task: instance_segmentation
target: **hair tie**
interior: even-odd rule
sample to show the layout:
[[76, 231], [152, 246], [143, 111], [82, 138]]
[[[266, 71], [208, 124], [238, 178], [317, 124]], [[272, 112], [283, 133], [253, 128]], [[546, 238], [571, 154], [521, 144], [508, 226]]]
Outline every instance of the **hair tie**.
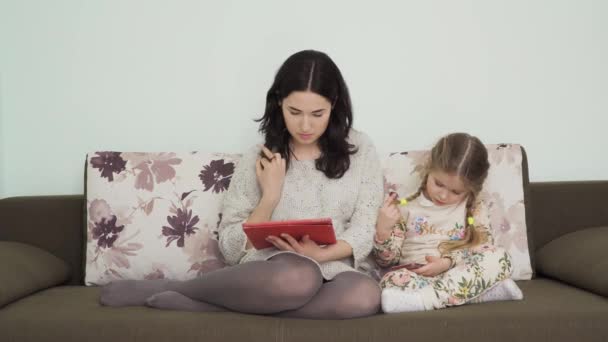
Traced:
[[404, 206], [408, 204], [408, 202], [406, 198], [400, 198], [402, 199], [397, 199], [393, 200], [393, 202], [392, 203], [396, 205]]
[[473, 225], [475, 222], [474, 218], [472, 216], [468, 216], [470, 217], [467, 217], [467, 221], [469, 225]]

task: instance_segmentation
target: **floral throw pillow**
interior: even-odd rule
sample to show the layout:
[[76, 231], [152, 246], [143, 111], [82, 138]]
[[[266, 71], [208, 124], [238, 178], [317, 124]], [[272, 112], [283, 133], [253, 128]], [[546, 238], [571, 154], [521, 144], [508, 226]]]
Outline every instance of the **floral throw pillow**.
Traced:
[[[487, 145], [490, 167], [488, 176], [484, 184], [480, 199], [485, 202], [490, 211], [491, 230], [496, 244], [505, 248], [511, 255], [513, 268], [512, 279], [517, 280], [531, 279], [532, 271], [529, 253], [524, 201], [524, 189], [522, 169], [523, 156], [521, 146], [516, 144], [500, 144], [496, 145]], [[428, 157], [429, 151], [413, 151], [409, 152], [393, 153], [383, 160], [383, 169], [385, 177], [385, 191], [393, 190], [404, 196], [415, 192], [421, 183], [421, 173], [424, 163]], [[379, 272], [377, 268], [374, 272]]]
[[218, 248], [217, 237], [217, 227], [221, 218], [220, 208], [223, 196], [228, 187], [238, 159], [238, 155], [202, 153], [136, 153], [103, 151], [87, 154], [87, 218], [86, 285], [101, 285], [118, 279], [167, 279], [182, 280], [191, 279], [209, 271], [224, 267], [224, 261]]

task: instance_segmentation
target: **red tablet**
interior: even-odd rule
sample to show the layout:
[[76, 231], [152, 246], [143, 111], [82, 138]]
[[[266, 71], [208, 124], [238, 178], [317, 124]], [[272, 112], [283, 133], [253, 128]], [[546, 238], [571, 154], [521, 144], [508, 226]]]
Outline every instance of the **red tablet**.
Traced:
[[299, 241], [304, 235], [309, 235], [310, 239], [321, 245], [336, 244], [335, 232], [330, 218], [322, 218], [320, 219], [310, 219], [279, 221], [275, 221], [256, 223], [243, 223], [243, 230], [255, 248], [260, 249], [274, 246], [265, 240], [267, 236], [273, 235], [279, 237], [283, 233], [289, 234], [295, 239]]

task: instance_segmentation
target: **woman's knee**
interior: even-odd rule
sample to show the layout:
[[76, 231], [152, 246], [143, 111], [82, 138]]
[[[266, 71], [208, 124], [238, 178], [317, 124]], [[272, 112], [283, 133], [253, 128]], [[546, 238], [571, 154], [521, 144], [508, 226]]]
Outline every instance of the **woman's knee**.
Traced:
[[308, 259], [290, 254], [278, 255], [281, 257], [277, 271], [272, 274], [269, 283], [269, 288], [272, 289], [273, 293], [283, 298], [290, 298], [298, 302], [306, 303], [313, 296], [317, 293], [322, 284], [322, 275], [317, 264]]
[[348, 279], [349, 285], [348, 289], [344, 292], [339, 304], [336, 307], [336, 312], [337, 318], [352, 318], [369, 316], [378, 313], [380, 309], [381, 297], [381, 290], [377, 282], [366, 276], [352, 272], [347, 272], [353, 274], [351, 275], [344, 274]]

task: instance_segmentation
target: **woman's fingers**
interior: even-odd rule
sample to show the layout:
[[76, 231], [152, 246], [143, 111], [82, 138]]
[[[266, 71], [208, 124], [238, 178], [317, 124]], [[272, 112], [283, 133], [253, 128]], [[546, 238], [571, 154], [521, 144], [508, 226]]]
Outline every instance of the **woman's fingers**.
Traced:
[[286, 241], [282, 239], [275, 236], [269, 236], [265, 239], [272, 244], [278, 249], [282, 250], [295, 251]]
[[280, 237], [273, 236], [269, 236], [265, 239], [272, 244], [278, 249], [291, 251], [299, 253], [302, 249], [302, 245], [295, 239], [291, 235], [282, 233]]
[[288, 242], [292, 248], [296, 251], [297, 251], [301, 250], [301, 246], [298, 241], [294, 239], [291, 235], [287, 234], [283, 233], [285, 234], [281, 234], [281, 238]]
[[[272, 165], [277, 165], [281, 166], [285, 169], [286, 164], [285, 160], [280, 153], [274, 153], [270, 151], [266, 146], [260, 145], [261, 149], [260, 154], [260, 161], [261, 171]], [[256, 166], [256, 172], [258, 172], [257, 165]]]
[[266, 146], [262, 145], [261, 148], [262, 153], [265, 155], [268, 160], [270, 160], [274, 159], [275, 155], [272, 151], [267, 148]]
[[261, 157], [260, 162], [262, 169], [266, 169], [269, 164], [270, 166], [271, 161], [270, 161], [266, 159], [262, 158]]

